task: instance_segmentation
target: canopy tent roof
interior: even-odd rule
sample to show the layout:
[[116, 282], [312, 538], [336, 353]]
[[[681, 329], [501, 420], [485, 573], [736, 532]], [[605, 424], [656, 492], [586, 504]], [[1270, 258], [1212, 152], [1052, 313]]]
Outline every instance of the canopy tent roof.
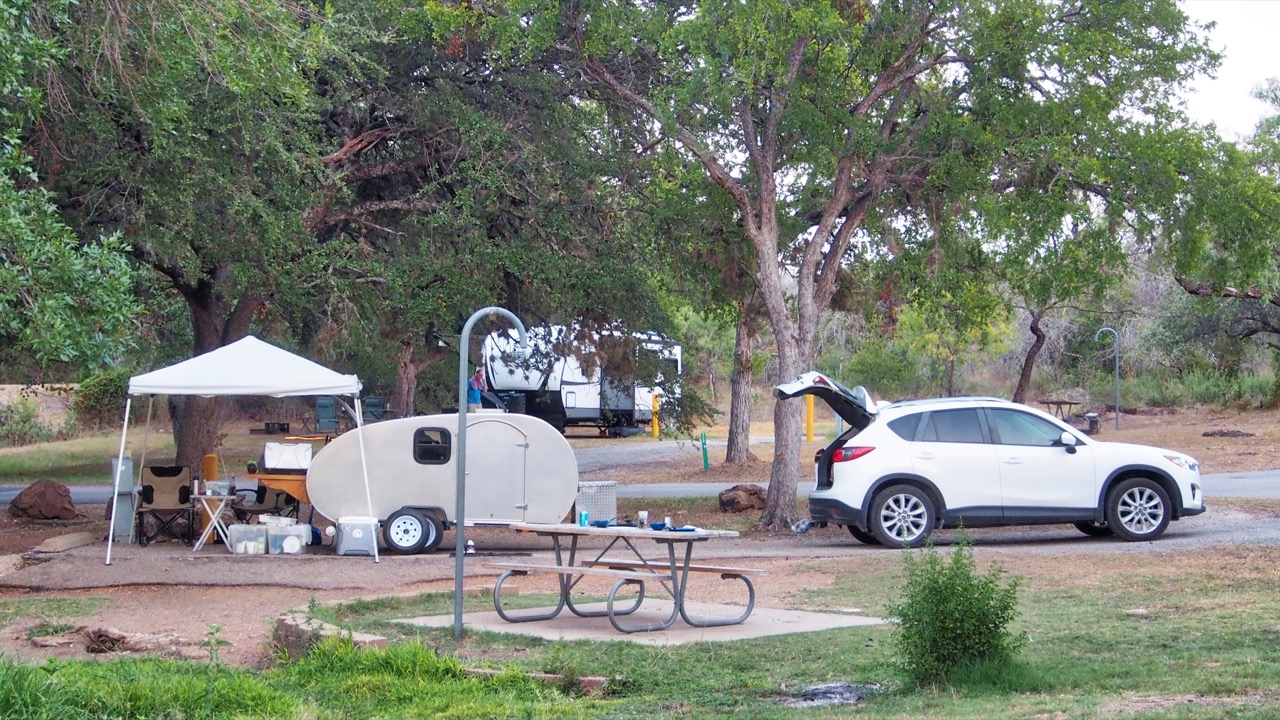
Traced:
[[201, 396], [260, 395], [275, 397], [330, 395], [359, 395], [362, 385], [357, 376], [341, 374], [254, 337], [248, 337], [177, 364], [130, 378], [129, 395], [197, 395]]

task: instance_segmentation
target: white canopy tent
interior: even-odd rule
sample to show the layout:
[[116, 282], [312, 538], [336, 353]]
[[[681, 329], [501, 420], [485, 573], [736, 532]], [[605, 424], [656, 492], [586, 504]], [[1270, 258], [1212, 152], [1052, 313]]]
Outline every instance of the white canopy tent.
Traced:
[[[133, 396], [178, 395], [212, 396], [261, 395], [276, 397], [348, 395], [353, 398], [366, 497], [372, 514], [367, 465], [365, 458], [362, 413], [359, 395], [362, 385], [357, 376], [341, 374], [251, 336], [174, 365], [130, 378], [118, 459], [114, 476], [113, 517], [118, 510], [119, 490]], [[114, 535], [113, 531], [108, 538], [106, 564], [110, 564]], [[379, 560], [374, 542], [374, 561]]]

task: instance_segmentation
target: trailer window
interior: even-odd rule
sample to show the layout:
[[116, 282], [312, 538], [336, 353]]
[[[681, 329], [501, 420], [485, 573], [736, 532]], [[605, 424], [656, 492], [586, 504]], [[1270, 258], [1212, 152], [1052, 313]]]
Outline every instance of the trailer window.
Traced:
[[451, 437], [448, 431], [442, 428], [419, 428], [414, 432], [413, 443], [413, 454], [415, 461], [421, 464], [444, 464], [448, 462], [451, 456]]

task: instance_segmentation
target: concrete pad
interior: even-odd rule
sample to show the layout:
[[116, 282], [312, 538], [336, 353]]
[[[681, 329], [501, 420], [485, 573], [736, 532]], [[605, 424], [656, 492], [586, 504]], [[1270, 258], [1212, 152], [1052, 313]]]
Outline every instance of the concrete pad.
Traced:
[[[729, 641], [795, 633], [822, 631], [834, 628], [884, 625], [888, 622], [876, 617], [767, 608], [757, 606], [747, 620], [741, 624], [707, 628], [690, 627], [679, 618], [668, 630], [625, 634], [614, 629], [607, 617], [579, 618], [565, 609], [555, 619], [512, 624], [503, 620], [494, 612], [466, 613], [463, 617], [463, 626], [471, 630], [534, 636], [550, 640], [625, 641], [654, 646], [669, 646], [700, 642]], [[673, 602], [653, 599], [646, 601], [640, 610], [627, 617], [628, 622], [660, 621], [669, 616]], [[686, 603], [691, 616], [707, 618], [727, 618], [741, 615], [741, 607], [711, 604]], [[422, 627], [453, 627], [453, 615], [403, 619], [396, 622]], [[606, 602], [578, 606], [585, 610], [604, 610]], [[533, 614], [548, 612], [551, 608], [510, 611]]]

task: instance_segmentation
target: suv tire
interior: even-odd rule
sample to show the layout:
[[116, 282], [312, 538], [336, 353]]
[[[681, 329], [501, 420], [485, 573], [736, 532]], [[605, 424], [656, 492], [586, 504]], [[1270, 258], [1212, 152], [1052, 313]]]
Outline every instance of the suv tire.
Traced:
[[934, 503], [927, 494], [918, 488], [910, 485], [901, 484], [891, 486], [876, 495], [872, 503], [869, 524], [876, 538], [884, 546], [895, 549], [916, 547], [922, 544], [933, 529], [936, 521]]
[[1105, 509], [1107, 524], [1118, 537], [1130, 542], [1154, 540], [1164, 532], [1170, 522], [1171, 506], [1167, 492], [1155, 481], [1142, 477], [1125, 480], [1119, 484], [1109, 493]]

